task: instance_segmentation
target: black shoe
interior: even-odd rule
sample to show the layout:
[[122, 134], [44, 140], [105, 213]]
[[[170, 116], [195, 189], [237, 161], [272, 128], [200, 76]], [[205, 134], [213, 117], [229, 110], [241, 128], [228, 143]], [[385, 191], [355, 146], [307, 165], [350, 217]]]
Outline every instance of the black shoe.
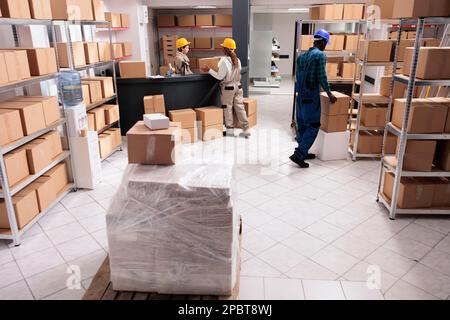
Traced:
[[306, 160], [312, 160], [316, 159], [316, 155], [314, 154], [308, 154], [306, 158]]
[[309, 168], [309, 164], [304, 161], [305, 160], [301, 160], [295, 155], [291, 155], [293, 156], [289, 157], [290, 160], [295, 163], [301, 168]]

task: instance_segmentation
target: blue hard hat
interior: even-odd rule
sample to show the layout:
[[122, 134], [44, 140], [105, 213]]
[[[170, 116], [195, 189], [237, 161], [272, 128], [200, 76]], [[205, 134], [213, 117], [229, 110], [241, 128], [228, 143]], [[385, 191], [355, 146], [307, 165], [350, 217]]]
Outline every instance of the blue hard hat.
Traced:
[[324, 39], [327, 41], [327, 45], [330, 44], [330, 36], [328, 32], [324, 29], [319, 29], [321, 30], [316, 31], [314, 35], [314, 38], [315, 40]]

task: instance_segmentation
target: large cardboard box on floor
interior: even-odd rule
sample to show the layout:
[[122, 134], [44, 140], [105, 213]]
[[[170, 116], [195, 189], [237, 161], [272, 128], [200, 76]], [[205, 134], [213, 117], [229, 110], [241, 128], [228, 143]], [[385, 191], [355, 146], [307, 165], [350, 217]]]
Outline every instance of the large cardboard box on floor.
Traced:
[[53, 19], [58, 20], [88, 20], [90, 21], [94, 19], [92, 4], [91, 0], [51, 0], [51, 6], [52, 11]]
[[332, 92], [335, 96], [337, 98], [337, 102], [335, 104], [331, 104], [327, 94], [325, 93], [321, 93], [320, 97], [321, 105], [321, 112], [324, 114], [333, 116], [336, 115], [348, 115], [348, 113], [350, 106], [350, 97], [346, 95], [336, 91], [332, 91]]
[[216, 15], [218, 14], [214, 15], [214, 25], [217, 26], [224, 26], [229, 27], [233, 25], [233, 22], [232, 15]]
[[[444, 130], [449, 109], [446, 105], [436, 104], [426, 99], [413, 99], [413, 101], [410, 112], [409, 121], [407, 128], [408, 133], [442, 133]], [[395, 99], [392, 115], [392, 123], [398, 128], [402, 129], [405, 110], [406, 99]]]
[[[434, 193], [434, 185], [427, 183], [422, 183], [417, 179], [406, 177], [401, 177], [398, 198], [397, 207], [403, 209], [429, 208], [432, 206]], [[383, 193], [389, 201], [392, 199], [395, 175], [389, 172], [385, 174]]]
[[98, 45], [99, 59], [102, 63], [103, 62], [111, 61], [112, 57], [111, 52], [111, 46], [109, 42], [98, 42], [97, 45]]
[[433, 162], [434, 157], [437, 144], [437, 141], [426, 141], [412, 140], [408, 140], [404, 157], [403, 170], [408, 171], [420, 171], [429, 172], [432, 170]]
[[[19, 229], [23, 228], [34, 218], [39, 214], [39, 207], [37, 199], [37, 195], [35, 189], [31, 187], [27, 187], [15, 195], [12, 199], [14, 209], [17, 223]], [[10, 229], [10, 225], [6, 210], [5, 202], [1, 200], [0, 205], [0, 229]]]
[[438, 17], [445, 17], [450, 16], [450, 2], [447, 0], [426, 0], [428, 1], [420, 0], [395, 0], [394, 3], [393, 14], [393, 18], [408, 18], [431, 17], [435, 16]]
[[[370, 40], [368, 46], [368, 62], [388, 62], [392, 60], [392, 55], [394, 46], [394, 42], [391, 40]], [[361, 40], [359, 46], [358, 54], [357, 55], [360, 60], [364, 60], [366, 41], [368, 40]]]
[[52, 169], [47, 172], [42, 176], [51, 178], [50, 182], [51, 188], [55, 191], [57, 195], [69, 184], [68, 169], [66, 163], [63, 163], [65, 162], [59, 164]]
[[18, 97], [13, 100], [16, 101], [20, 101], [41, 102], [44, 114], [44, 117], [46, 126], [49, 126], [57, 121], [62, 117], [59, 110], [58, 97], [54, 96], [21, 96], [23, 97]]
[[121, 78], [146, 78], [147, 76], [146, 65], [145, 61], [121, 61], [119, 64]]
[[30, 135], [46, 127], [45, 119], [42, 102], [24, 101], [17, 102], [11, 101], [0, 103], [0, 109], [8, 109], [17, 110], [20, 112], [22, 127], [24, 131], [24, 135]]
[[86, 80], [82, 79], [81, 83], [83, 84], [81, 85], [88, 85], [89, 87], [90, 97], [91, 103], [95, 103], [103, 99], [102, 90], [102, 86], [101, 81]]
[[50, 20], [54, 17], [52, 17], [51, 4], [51, 0], [28, 0], [32, 19], [41, 19]]
[[[383, 135], [381, 133], [373, 131], [360, 131], [359, 135], [358, 140], [357, 152], [363, 154], [382, 154]], [[350, 141], [350, 146], [351, 144], [353, 151], [355, 148], [355, 133], [353, 130]]]
[[99, 62], [99, 57], [98, 46], [97, 42], [85, 42], [84, 44], [85, 56], [87, 65], [88, 64], [93, 64]]
[[364, 15], [364, 11], [365, 7], [364, 4], [344, 4], [343, 16], [343, 20], [358, 20], [363, 19]]
[[194, 110], [192, 109], [183, 109], [179, 110], [173, 110], [169, 111], [169, 115], [170, 121], [175, 122], [177, 122], [181, 124], [181, 128], [184, 129], [194, 128], [195, 127], [196, 119], [196, 114]]
[[31, 19], [30, 9], [28, 0], [1, 0], [0, 3], [1, 14], [3, 17], [21, 19]]
[[122, 24], [121, 23], [121, 15], [120, 13], [110, 12], [105, 12], [105, 17], [106, 21], [110, 22], [112, 28], [121, 28]]
[[157, 16], [157, 26], [160, 27], [172, 27], [176, 26], [175, 17], [174, 15], [161, 15]]
[[6, 174], [8, 181], [10, 187], [16, 184], [25, 178], [30, 174], [28, 166], [26, 151], [25, 149], [17, 149], [11, 152], [10, 152], [4, 156], [5, 167], [6, 169]]
[[328, 5], [321, 5], [313, 7], [310, 8], [310, 12], [309, 12], [311, 21], [312, 20], [343, 20], [344, 6], [343, 4], [330, 4]]
[[[420, 50], [417, 66], [416, 77], [420, 79], [436, 80], [445, 79], [450, 79], [450, 64], [446, 62], [450, 59], [450, 47], [421, 47]], [[405, 49], [403, 73], [408, 76], [410, 75], [411, 66], [414, 49], [409, 47]]]
[[157, 113], [166, 114], [165, 108], [165, 104], [164, 95], [153, 95], [151, 96], [145, 96], [143, 100], [144, 104], [144, 114], [150, 114]]
[[171, 127], [166, 130], [151, 130], [146, 127], [143, 121], [140, 121], [127, 132], [128, 154], [129, 163], [139, 164], [172, 165], [177, 162], [178, 154], [178, 147], [181, 141], [181, 127], [179, 123], [171, 123]]
[[199, 69], [201, 70], [206, 66], [207, 66], [211, 69], [217, 72], [219, 68], [218, 65], [220, 61], [221, 57], [212, 57], [210, 58], [199, 58], [198, 61]]
[[388, 110], [387, 106], [382, 105], [382, 106], [378, 105], [364, 104], [361, 107], [361, 124], [366, 127], [384, 127], [387, 122], [387, 116]]
[[4, 146], [21, 138], [24, 136], [20, 114], [19, 110], [0, 109], [0, 146]]
[[[155, 166], [131, 166], [121, 185], [107, 214], [106, 219], [111, 271], [111, 280], [114, 290], [146, 292], [155, 292], [167, 294], [230, 295], [236, 283], [240, 258], [240, 248], [239, 233], [240, 217], [238, 212], [233, 209], [232, 166], [220, 164], [216, 165], [181, 165], [167, 167]], [[178, 272], [180, 266], [184, 266], [182, 272]]]
[[102, 107], [104, 108], [105, 112], [105, 121], [107, 125], [115, 123], [115, 122], [119, 121], [120, 117], [119, 110], [119, 106], [117, 105], [103, 105]]
[[450, 141], [446, 140], [448, 141], [438, 141], [436, 150], [435, 159], [434, 161], [436, 166], [442, 170], [446, 171], [450, 171]]
[[29, 66], [27, 52], [24, 50], [20, 50], [6, 49], [4, 50], [0, 50], [0, 53], [3, 53], [3, 57], [5, 62], [7, 77], [9, 82], [13, 82], [16, 81], [30, 78], [31, 74]]
[[105, 6], [104, 1], [96, 0], [92, 0], [92, 4], [93, 16], [95, 21], [106, 21], [105, 10]]
[[203, 108], [197, 108], [195, 109], [196, 115], [196, 120], [200, 122], [202, 127], [206, 127], [214, 125], [223, 125], [223, 110], [222, 108], [214, 107], [205, 107]]
[[94, 121], [95, 126], [94, 126], [96, 131], [98, 131], [102, 129], [106, 126], [105, 114], [105, 110], [103, 107], [99, 107], [88, 111], [89, 114], [93, 114], [95, 123]]
[[97, 77], [93, 77], [83, 78], [83, 80], [96, 81], [100, 82], [101, 86], [102, 98], [107, 98], [112, 97], [115, 93], [113, 78], [111, 77], [105, 77], [95, 76]]
[[31, 142], [21, 147], [26, 150], [27, 157], [29, 170], [31, 174], [37, 174], [52, 162], [52, 156], [51, 158], [52, 148], [51, 141], [43, 139], [36, 139]]
[[47, 140], [50, 144], [51, 149], [50, 150], [50, 155], [53, 160], [55, 158], [63, 152], [61, 137], [61, 135], [58, 131], [54, 130], [53, 130], [48, 133], [38, 138], [39, 139]]
[[[83, 66], [86, 65], [86, 60], [84, 46], [83, 42], [73, 42], [72, 45], [73, 51], [72, 51], [74, 59], [75, 67]], [[70, 66], [69, 58], [68, 53], [68, 48], [67, 43], [57, 43], [57, 47], [58, 55], [59, 66], [62, 68], [69, 68]]]
[[195, 25], [195, 16], [193, 15], [186, 15], [182, 16], [177, 16], [177, 25], [181, 27], [194, 27]]

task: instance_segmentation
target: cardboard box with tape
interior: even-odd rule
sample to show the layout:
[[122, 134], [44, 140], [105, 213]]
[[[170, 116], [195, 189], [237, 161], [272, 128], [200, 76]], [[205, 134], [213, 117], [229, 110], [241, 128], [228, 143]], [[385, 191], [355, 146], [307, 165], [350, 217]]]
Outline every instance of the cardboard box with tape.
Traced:
[[164, 114], [166, 113], [164, 95], [155, 95], [151, 96], [145, 96], [143, 100], [144, 106], [144, 114], [148, 114], [159, 113]]
[[21, 119], [20, 112], [17, 110], [4, 109], [0, 109], [0, 146], [4, 146], [21, 138], [24, 136]]
[[[83, 66], [86, 65], [86, 60], [84, 46], [83, 42], [73, 42], [72, 45], [72, 55], [73, 53], [75, 67]], [[69, 68], [70, 66], [69, 58], [68, 53], [68, 47], [67, 43], [57, 43], [58, 59], [60, 68]]]
[[45, 129], [46, 125], [44, 113], [43, 106], [42, 102], [28, 101], [8, 101], [6, 102], [0, 103], [0, 108], [3, 109], [19, 110], [20, 114], [22, 125], [24, 131], [24, 135], [30, 135], [40, 130]]

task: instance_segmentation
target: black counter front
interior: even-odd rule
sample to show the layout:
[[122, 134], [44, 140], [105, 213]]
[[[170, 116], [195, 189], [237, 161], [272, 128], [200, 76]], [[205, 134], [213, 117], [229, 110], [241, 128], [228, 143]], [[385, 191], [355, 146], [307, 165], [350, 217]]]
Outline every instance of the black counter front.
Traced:
[[166, 111], [187, 108], [193, 108], [209, 106], [220, 106], [220, 89], [219, 82], [214, 78], [208, 74], [197, 74], [183, 77], [179, 76], [160, 78], [132, 79], [117, 79], [118, 93], [120, 109], [120, 119], [122, 135], [126, 135], [126, 132], [138, 121], [143, 119], [144, 110], [143, 97], [150, 95], [164, 95]]

